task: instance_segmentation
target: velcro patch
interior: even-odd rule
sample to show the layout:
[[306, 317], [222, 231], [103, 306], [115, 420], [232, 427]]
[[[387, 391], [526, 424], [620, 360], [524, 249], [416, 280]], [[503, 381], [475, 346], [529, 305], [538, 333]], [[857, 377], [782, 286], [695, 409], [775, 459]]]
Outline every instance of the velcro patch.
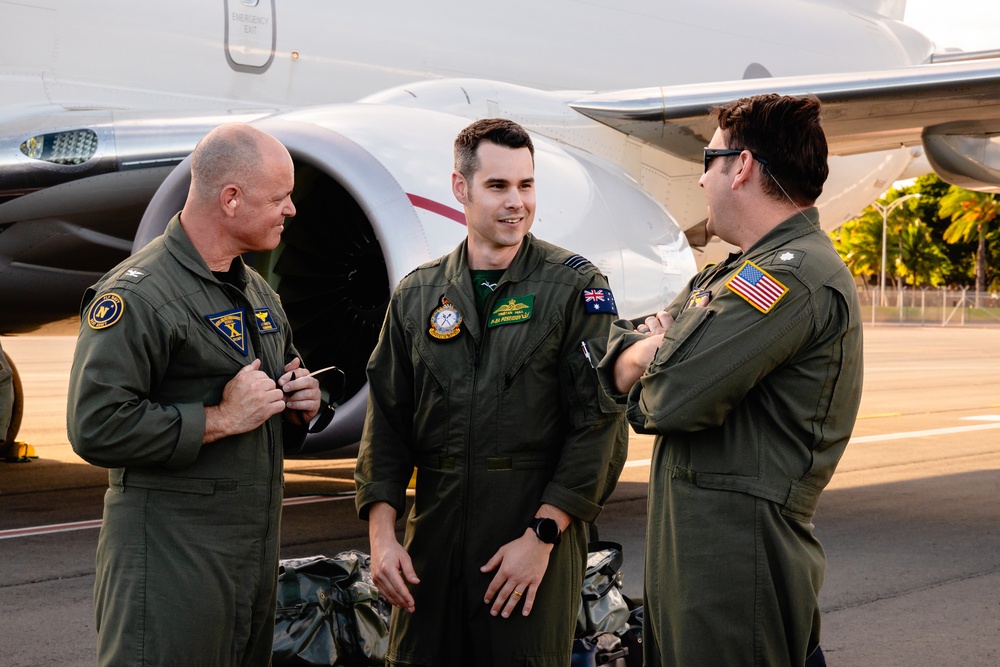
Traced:
[[803, 259], [806, 253], [803, 250], [791, 249], [777, 251], [771, 261], [771, 266], [792, 266], [796, 268], [800, 267]]
[[487, 323], [487, 327], [494, 327], [502, 325], [519, 323], [529, 320], [532, 314], [534, 294], [512, 297], [507, 299], [501, 304], [496, 307], [490, 315]]
[[122, 315], [124, 310], [124, 303], [121, 297], [117, 294], [109, 292], [94, 300], [88, 312], [87, 318], [89, 326], [95, 330], [99, 330], [107, 328], [118, 322]]
[[259, 331], [262, 334], [278, 333], [281, 330], [275, 321], [268, 308], [259, 308], [254, 311], [256, 323]]
[[768, 313], [781, 298], [787, 293], [788, 289], [752, 262], [746, 261], [740, 271], [727, 282], [727, 287], [763, 313]]
[[563, 264], [580, 271], [588, 270], [594, 266], [589, 260], [581, 255], [577, 254], [567, 259]]
[[617, 315], [618, 313], [614, 297], [610, 289], [604, 288], [587, 288], [582, 291], [582, 297], [585, 308], [588, 313], [608, 313]]
[[137, 283], [150, 274], [146, 270], [136, 267], [131, 267], [122, 271], [117, 278], [119, 280], [125, 280], [130, 282]]
[[204, 316], [222, 338], [228, 342], [243, 355], [247, 356], [247, 351], [242, 308], [239, 308]]

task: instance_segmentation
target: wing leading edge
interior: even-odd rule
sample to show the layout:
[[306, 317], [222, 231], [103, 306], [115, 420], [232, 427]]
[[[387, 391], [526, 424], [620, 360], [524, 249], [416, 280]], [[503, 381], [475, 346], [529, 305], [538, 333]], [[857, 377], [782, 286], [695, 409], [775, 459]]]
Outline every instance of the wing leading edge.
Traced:
[[1000, 188], [1000, 145], [995, 145], [992, 136], [1000, 132], [1000, 57], [981, 60], [937, 63], [883, 71], [746, 80], [667, 87], [657, 87], [590, 94], [570, 104], [574, 109], [593, 119], [685, 159], [698, 161], [716, 126], [710, 115], [711, 108], [742, 97], [770, 92], [798, 96], [814, 95], [824, 104], [823, 121], [832, 155], [847, 155], [924, 144], [932, 165], [946, 180], [985, 191]]

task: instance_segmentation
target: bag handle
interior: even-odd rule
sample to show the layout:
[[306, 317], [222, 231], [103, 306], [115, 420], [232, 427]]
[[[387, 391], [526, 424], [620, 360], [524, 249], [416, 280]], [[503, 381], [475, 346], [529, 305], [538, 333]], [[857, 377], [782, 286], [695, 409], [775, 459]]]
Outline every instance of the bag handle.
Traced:
[[583, 593], [582, 597], [585, 602], [593, 602], [606, 596], [610, 590], [618, 585], [618, 574], [623, 564], [624, 560], [622, 545], [616, 542], [608, 541], [595, 541], [588, 544], [588, 553], [594, 553], [602, 551], [612, 551], [612, 557], [591, 574], [602, 574], [609, 578], [608, 585], [602, 590], [596, 593]]
[[281, 565], [282, 572], [280, 577], [282, 590], [281, 594], [281, 598], [286, 607], [293, 607], [305, 603], [301, 596], [301, 591], [296, 570], [292, 565]]

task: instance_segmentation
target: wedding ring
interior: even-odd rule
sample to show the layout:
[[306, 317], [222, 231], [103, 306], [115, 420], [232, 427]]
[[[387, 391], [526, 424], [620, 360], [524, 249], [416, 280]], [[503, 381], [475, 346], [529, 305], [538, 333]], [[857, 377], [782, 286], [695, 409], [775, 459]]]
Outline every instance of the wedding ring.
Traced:
[[513, 591], [513, 596], [520, 598], [522, 595], [522, 593], [516, 590]]

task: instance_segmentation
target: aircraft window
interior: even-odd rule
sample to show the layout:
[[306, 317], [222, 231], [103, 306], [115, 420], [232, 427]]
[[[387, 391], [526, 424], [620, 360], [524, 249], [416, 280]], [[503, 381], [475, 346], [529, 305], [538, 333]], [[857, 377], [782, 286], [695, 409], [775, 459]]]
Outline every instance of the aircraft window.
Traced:
[[21, 152], [27, 157], [62, 165], [77, 165], [87, 161], [95, 155], [98, 141], [96, 133], [88, 129], [80, 129], [33, 136], [23, 142], [20, 147]]

